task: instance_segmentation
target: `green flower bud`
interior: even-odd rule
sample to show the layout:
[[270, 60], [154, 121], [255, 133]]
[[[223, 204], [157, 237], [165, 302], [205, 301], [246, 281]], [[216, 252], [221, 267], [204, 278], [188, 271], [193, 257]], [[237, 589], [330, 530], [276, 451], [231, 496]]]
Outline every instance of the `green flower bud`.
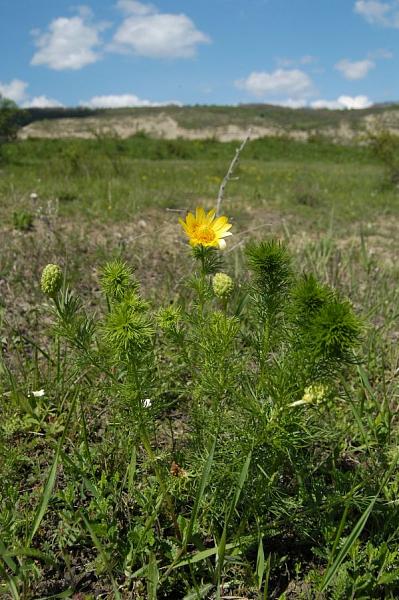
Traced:
[[41, 288], [43, 292], [47, 295], [51, 297], [55, 296], [61, 288], [63, 280], [63, 274], [61, 269], [58, 265], [54, 264], [49, 264], [44, 267], [42, 272], [41, 281]]
[[212, 279], [212, 285], [214, 293], [217, 297], [224, 299], [228, 297], [232, 292], [234, 287], [234, 283], [232, 278], [228, 275], [224, 273], [219, 272], [214, 275]]

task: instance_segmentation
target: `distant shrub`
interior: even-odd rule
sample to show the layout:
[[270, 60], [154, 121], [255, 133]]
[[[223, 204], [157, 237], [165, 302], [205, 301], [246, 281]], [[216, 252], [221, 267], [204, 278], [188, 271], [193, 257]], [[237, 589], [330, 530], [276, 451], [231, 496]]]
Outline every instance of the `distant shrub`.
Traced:
[[0, 142], [8, 142], [13, 140], [17, 137], [17, 132], [20, 126], [20, 118], [23, 112], [14, 102], [0, 95]]
[[13, 101], [3, 97], [0, 95], [0, 162], [6, 160], [2, 149], [3, 145], [16, 139], [18, 130], [21, 126], [24, 113]]
[[70, 175], [76, 175], [80, 173], [82, 169], [82, 155], [80, 145], [77, 141], [76, 144], [70, 145], [65, 146], [62, 150], [62, 158], [68, 171]]
[[377, 159], [382, 162], [385, 167], [385, 183], [390, 185], [399, 186], [399, 136], [392, 134], [389, 130], [383, 129], [368, 134], [368, 140], [370, 144], [372, 152]]

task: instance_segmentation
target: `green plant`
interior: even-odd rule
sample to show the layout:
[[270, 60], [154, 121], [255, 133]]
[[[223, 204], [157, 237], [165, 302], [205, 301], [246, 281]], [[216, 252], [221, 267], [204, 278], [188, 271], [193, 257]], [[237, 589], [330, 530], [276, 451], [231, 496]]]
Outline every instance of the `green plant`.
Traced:
[[399, 141], [397, 136], [388, 130], [384, 129], [380, 129], [373, 132], [369, 132], [367, 138], [373, 153], [384, 165], [386, 170], [386, 180], [388, 184], [397, 186], [399, 183]]
[[31, 230], [33, 226], [33, 222], [34, 218], [32, 214], [23, 210], [17, 210], [19, 211], [14, 211], [13, 216], [13, 225], [15, 229], [22, 231], [27, 231]]
[[[118, 152], [129, 167], [118, 176], [98, 140], [74, 141], [84, 157], [84, 169], [66, 170], [61, 153], [68, 140], [29, 140], [7, 147], [9, 158], [2, 182], [2, 215], [9, 220], [18, 198], [37, 190], [41, 199], [58, 195], [61, 173], [67, 189], [80, 190], [77, 200], [61, 206], [59, 222], [49, 231], [42, 222], [33, 236], [17, 235], [5, 227], [1, 258], [0, 459], [0, 595], [27, 598], [78, 595], [131, 598], [268, 597], [396, 597], [397, 498], [399, 482], [395, 468], [398, 433], [395, 405], [396, 396], [398, 275], [395, 265], [395, 241], [396, 195], [386, 189], [373, 196], [381, 168], [365, 149], [261, 139], [246, 146], [263, 160], [242, 160], [240, 180], [231, 184], [230, 206], [233, 237], [227, 239], [227, 252], [197, 246], [191, 250], [178, 239], [176, 217], [164, 207], [183, 209], [191, 196], [208, 197], [218, 187], [231, 146], [214, 142], [181, 141], [192, 160], [154, 160], [156, 149], [165, 150], [162, 140], [131, 140], [110, 140], [107, 152]], [[296, 171], [305, 167], [335, 210], [292, 204]], [[52, 297], [41, 294], [41, 268], [48, 263], [65, 265], [61, 286], [57, 269]], [[275, 232], [265, 239], [261, 225]], [[214, 276], [223, 273], [214, 294]], [[360, 237], [353, 234], [355, 223], [360, 223]]]

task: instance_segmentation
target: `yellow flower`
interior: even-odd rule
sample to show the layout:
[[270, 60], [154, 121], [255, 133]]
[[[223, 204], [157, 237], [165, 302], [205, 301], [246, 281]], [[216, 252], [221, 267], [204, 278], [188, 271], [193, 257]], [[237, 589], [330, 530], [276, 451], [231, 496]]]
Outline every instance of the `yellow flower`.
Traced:
[[226, 216], [215, 218], [215, 210], [213, 209], [206, 213], [202, 207], [196, 208], [196, 214], [188, 213], [184, 222], [180, 217], [179, 221], [189, 239], [189, 243], [193, 246], [200, 245], [210, 247], [217, 247], [224, 250], [226, 244], [224, 238], [233, 234], [228, 231], [232, 226], [229, 222]]
[[291, 407], [307, 404], [317, 404], [321, 403], [329, 392], [329, 388], [325, 385], [321, 383], [315, 383], [305, 388], [303, 396], [301, 400], [298, 400], [290, 404]]
[[302, 400], [306, 403], [320, 403], [324, 398], [328, 392], [328, 388], [324, 385], [320, 383], [316, 383], [305, 388], [304, 393]]

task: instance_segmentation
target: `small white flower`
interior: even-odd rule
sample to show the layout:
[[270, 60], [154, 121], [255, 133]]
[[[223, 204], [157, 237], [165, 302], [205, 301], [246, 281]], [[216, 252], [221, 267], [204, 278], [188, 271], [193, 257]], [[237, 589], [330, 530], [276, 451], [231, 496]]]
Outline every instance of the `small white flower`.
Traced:
[[32, 200], [36, 200], [38, 198], [38, 194], [34, 192], [33, 191], [30, 195], [30, 199]]
[[45, 390], [43, 389], [40, 390], [31, 392], [32, 396], [37, 397], [43, 397], [45, 394]]
[[151, 399], [147, 398], [142, 400], [142, 405], [143, 403], [144, 408], [150, 408], [152, 404], [152, 403]]

